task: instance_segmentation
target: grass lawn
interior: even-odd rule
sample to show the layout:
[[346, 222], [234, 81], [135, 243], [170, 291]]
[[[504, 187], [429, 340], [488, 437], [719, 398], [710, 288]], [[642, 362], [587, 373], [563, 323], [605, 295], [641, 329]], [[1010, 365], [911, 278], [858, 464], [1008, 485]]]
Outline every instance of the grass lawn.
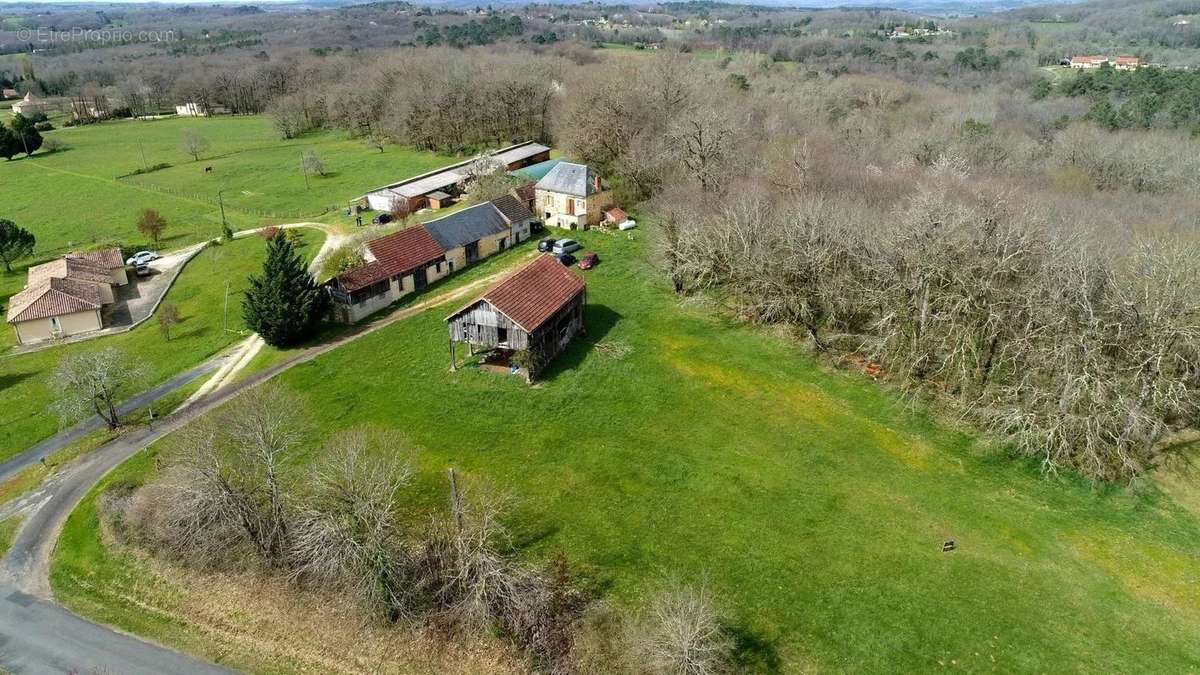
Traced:
[[[308, 400], [309, 449], [337, 430], [365, 423], [399, 431], [415, 449], [420, 471], [410, 498], [418, 505], [444, 509], [446, 466], [516, 497], [508, 521], [521, 554], [536, 560], [563, 549], [595, 589], [618, 603], [636, 604], [668, 574], [708, 581], [739, 644], [742, 672], [826, 671], [909, 672], [953, 668], [990, 671], [1179, 672], [1200, 668], [1200, 643], [1184, 636], [1200, 634], [1200, 520], [1163, 492], [1096, 488], [1073, 480], [1047, 480], [1027, 465], [983, 450], [981, 442], [914, 412], [864, 376], [830, 371], [783, 339], [716, 317], [702, 305], [679, 305], [657, 273], [648, 268], [642, 242], [589, 233], [579, 237], [605, 261], [588, 274], [588, 336], [573, 343], [534, 389], [520, 379], [467, 369], [449, 373], [444, 318], [458, 303], [403, 320], [281, 375], [278, 381]], [[171, 580], [155, 576], [134, 556], [106, 549], [97, 536], [93, 492], [70, 518], [55, 554], [52, 580], [57, 596], [76, 612], [213, 657], [220, 649], [177, 622], [141, 609], [139, 595], [170, 603]], [[147, 452], [114, 472], [105, 482], [142, 480], [155, 470]], [[314, 456], [306, 451], [293, 459], [297, 471]], [[952, 537], [959, 549], [943, 554], [941, 542]]]
[[[448, 163], [451, 158], [389, 145], [383, 154], [337, 132], [318, 132], [297, 140], [281, 141], [267, 116], [222, 116], [207, 119], [171, 118], [156, 120], [123, 120], [48, 132], [67, 146], [65, 151], [0, 162], [0, 185], [4, 185], [5, 200], [0, 205], [0, 218], [9, 218], [37, 235], [39, 255], [48, 255], [70, 247], [117, 240], [129, 244], [144, 240], [134, 227], [139, 212], [147, 207], [159, 210], [168, 221], [166, 248], [220, 235], [220, 219], [216, 194], [223, 189], [227, 219], [238, 229], [314, 216], [330, 205], [342, 206], [368, 189]], [[178, 148], [185, 130], [194, 129], [211, 143], [198, 163]], [[314, 149], [324, 162], [328, 177], [311, 177], [307, 188], [300, 170], [300, 153]], [[170, 163], [171, 168], [126, 178], [117, 179], [143, 166]]]
[[16, 514], [0, 521], [0, 556], [7, 554], [8, 550], [10, 549], [17, 532], [24, 518], [24, 514]]
[[[153, 318], [131, 331], [32, 353], [0, 357], [0, 392], [5, 404], [0, 411], [0, 458], [8, 457], [55, 433], [59, 427], [58, 421], [48, 408], [53, 401], [53, 393], [48, 383], [52, 372], [66, 353], [115, 347], [146, 364], [149, 371], [147, 379], [137, 390], [150, 386], [183, 371], [244, 337], [246, 333], [241, 314], [241, 298], [247, 286], [247, 276], [259, 271], [265, 254], [265, 241], [259, 237], [249, 237], [201, 251], [183, 270], [164, 301], [178, 305], [183, 320], [169, 341], [163, 339]], [[319, 248], [323, 236], [315, 230], [304, 230], [302, 253], [311, 257]], [[230, 331], [223, 330], [226, 281], [230, 282], [228, 324]], [[9, 329], [5, 334], [7, 340], [12, 340]]]

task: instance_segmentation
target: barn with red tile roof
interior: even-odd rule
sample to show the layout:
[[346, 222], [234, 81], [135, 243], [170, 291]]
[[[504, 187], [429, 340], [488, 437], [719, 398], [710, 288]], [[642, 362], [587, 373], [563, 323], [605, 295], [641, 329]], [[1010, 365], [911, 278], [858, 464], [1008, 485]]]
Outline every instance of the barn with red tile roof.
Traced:
[[542, 256], [501, 281], [478, 298], [447, 318], [452, 369], [457, 367], [456, 344], [462, 342], [496, 352], [506, 361], [517, 354], [523, 354], [525, 358], [516, 359], [531, 381], [564, 349], [574, 336], [584, 330], [584, 308], [586, 304], [586, 287], [583, 280], [552, 256]]
[[423, 225], [416, 225], [368, 242], [364, 252], [365, 264], [340, 274], [325, 284], [334, 301], [333, 311], [336, 320], [352, 323], [391, 304], [411, 292], [421, 289], [449, 273], [442, 247]]

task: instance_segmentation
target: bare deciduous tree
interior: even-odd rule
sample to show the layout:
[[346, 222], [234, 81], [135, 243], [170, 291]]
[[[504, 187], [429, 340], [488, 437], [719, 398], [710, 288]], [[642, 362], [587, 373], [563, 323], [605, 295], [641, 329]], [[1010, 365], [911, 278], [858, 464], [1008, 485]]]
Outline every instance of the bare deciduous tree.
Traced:
[[194, 129], [187, 129], [182, 134], [179, 148], [183, 152], [193, 158], [193, 161], [198, 161], [201, 155], [209, 149], [209, 141]]
[[317, 583], [328, 589], [338, 589], [359, 598], [369, 606], [383, 608], [394, 615], [409, 610], [414, 603], [409, 600], [414, 586], [401, 531], [397, 500], [400, 490], [410, 481], [411, 469], [401, 458], [406, 452], [397, 438], [388, 434], [354, 430], [335, 435], [325, 450], [325, 459], [313, 472], [311, 493], [297, 509], [289, 553], [292, 561], [291, 576], [295, 579]]
[[173, 303], [165, 303], [158, 309], [158, 323], [160, 331], [166, 341], [171, 340], [171, 332], [175, 326], [179, 324], [182, 319], [177, 305]]
[[630, 640], [639, 659], [646, 671], [658, 675], [713, 675], [729, 672], [733, 642], [721, 627], [707, 591], [704, 587], [689, 587], [674, 581], [670, 587], [657, 595], [643, 617], [634, 627]]
[[120, 427], [118, 404], [123, 397], [128, 394], [131, 386], [142, 378], [144, 371], [143, 366], [118, 349], [110, 347], [99, 350], [75, 353], [63, 357], [53, 375], [52, 380], [59, 397], [53, 407], [64, 420], [73, 421], [91, 414], [98, 415], [111, 430]]
[[290, 490], [284, 479], [285, 461], [300, 439], [301, 404], [295, 395], [279, 387], [266, 386], [251, 397], [240, 397], [228, 411], [185, 428], [179, 447], [180, 461], [169, 468], [163, 482], [148, 493], [147, 499], [158, 498], [146, 511], [154, 514], [150, 531], [153, 539], [171, 555], [202, 566], [244, 561], [247, 555], [272, 567], [284, 564], [291, 544]]
[[315, 174], [323, 177], [327, 174], [323, 162], [315, 151], [311, 150], [305, 150], [302, 156], [302, 169], [307, 174]]
[[137, 228], [140, 233], [150, 238], [153, 243], [158, 243], [167, 225], [165, 218], [157, 211], [153, 209], [145, 209], [140, 213], [137, 223]]

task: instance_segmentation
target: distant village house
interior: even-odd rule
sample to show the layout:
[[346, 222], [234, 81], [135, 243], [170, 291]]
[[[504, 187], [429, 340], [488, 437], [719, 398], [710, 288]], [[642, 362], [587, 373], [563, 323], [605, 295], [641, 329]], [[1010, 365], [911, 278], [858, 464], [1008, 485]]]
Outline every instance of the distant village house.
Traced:
[[1107, 56], [1097, 55], [1077, 56], [1071, 58], [1068, 63], [1072, 69], [1098, 69], [1108, 65], [1116, 69], [1128, 71], [1136, 70], [1144, 66], [1139, 57], [1131, 56], [1120, 56], [1111, 61]]
[[19, 101], [11, 106], [11, 113], [20, 115], [29, 116], [35, 113], [40, 112], [46, 113], [52, 110], [53, 106], [50, 102], [36, 97], [30, 91]]
[[183, 117], [206, 117], [211, 115], [210, 110], [203, 104], [195, 102], [189, 102], [175, 106], [176, 115]]
[[1114, 67], [1119, 70], [1123, 70], [1130, 71], [1139, 69], [1143, 65], [1138, 57], [1130, 56], [1119, 56], [1114, 63]]

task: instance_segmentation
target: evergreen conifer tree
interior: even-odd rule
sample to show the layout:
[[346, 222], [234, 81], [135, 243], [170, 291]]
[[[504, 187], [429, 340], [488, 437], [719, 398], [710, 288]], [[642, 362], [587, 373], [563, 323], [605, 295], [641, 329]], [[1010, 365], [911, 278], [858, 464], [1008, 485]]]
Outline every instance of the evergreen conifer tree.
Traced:
[[260, 335], [266, 343], [276, 347], [295, 344], [312, 335], [327, 311], [329, 299], [324, 289], [320, 288], [306, 270], [303, 261], [286, 237], [275, 236], [270, 239], [262, 274], [249, 279], [250, 286], [243, 301], [243, 316], [247, 326]]

